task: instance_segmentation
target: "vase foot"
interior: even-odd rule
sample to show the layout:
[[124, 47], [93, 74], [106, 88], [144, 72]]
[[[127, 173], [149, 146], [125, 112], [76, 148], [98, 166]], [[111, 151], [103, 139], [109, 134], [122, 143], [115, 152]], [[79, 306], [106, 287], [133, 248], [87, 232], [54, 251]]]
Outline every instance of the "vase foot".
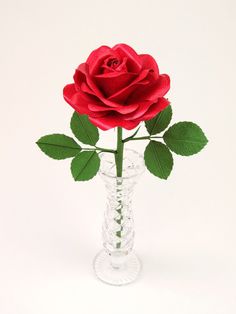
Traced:
[[132, 252], [126, 256], [124, 264], [120, 267], [116, 267], [112, 266], [111, 260], [111, 256], [110, 256], [103, 250], [97, 254], [94, 260], [94, 270], [97, 277], [102, 281], [108, 284], [113, 285], [119, 286], [128, 284], [134, 282], [137, 278], [140, 273], [141, 269], [141, 263], [137, 256]]

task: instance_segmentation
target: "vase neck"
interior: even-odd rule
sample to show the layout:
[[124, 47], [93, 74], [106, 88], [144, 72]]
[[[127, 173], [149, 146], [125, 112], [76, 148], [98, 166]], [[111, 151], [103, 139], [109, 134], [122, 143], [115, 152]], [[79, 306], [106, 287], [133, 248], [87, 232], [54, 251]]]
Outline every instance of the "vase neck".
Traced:
[[138, 177], [143, 173], [145, 168], [143, 156], [136, 152], [136, 151], [128, 149], [124, 149], [123, 158], [123, 166], [122, 177], [117, 177], [117, 172], [114, 154], [102, 153], [100, 155], [101, 162], [99, 174], [106, 180], [112, 179], [119, 183], [119, 181], [123, 182], [126, 180], [130, 180], [136, 177]]

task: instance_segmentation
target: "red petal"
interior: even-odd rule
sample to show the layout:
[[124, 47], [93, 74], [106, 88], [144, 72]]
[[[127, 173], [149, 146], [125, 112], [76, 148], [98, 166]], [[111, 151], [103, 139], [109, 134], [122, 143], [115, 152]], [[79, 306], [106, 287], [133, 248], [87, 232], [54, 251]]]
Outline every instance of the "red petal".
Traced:
[[130, 99], [131, 102], [133, 102], [137, 99], [147, 100], [151, 100], [154, 102], [156, 102], [158, 98], [163, 97], [168, 91], [170, 87], [170, 79], [168, 75], [164, 74], [159, 76], [158, 80], [154, 83], [136, 90], [132, 95]]
[[148, 110], [141, 118], [142, 121], [149, 120], [156, 116], [156, 115], [167, 107], [170, 103], [167, 99], [163, 98], [159, 98], [157, 103], [153, 104]]
[[125, 120], [129, 120], [138, 119], [144, 115], [153, 104], [153, 102], [151, 101], [144, 101], [140, 103], [139, 102], [137, 110], [134, 110], [136, 111], [129, 114], [126, 114], [124, 117]]
[[[79, 72], [83, 74], [84, 76], [84, 81], [85, 79], [88, 86], [94, 93], [97, 97], [104, 97], [102, 93], [93, 81], [90, 75], [89, 74], [88, 69], [88, 65], [85, 63], [81, 63], [83, 64], [80, 64], [77, 70]], [[75, 74], [74, 79], [75, 81], [78, 78], [78, 74]]]
[[132, 73], [124, 72], [111, 72], [100, 75], [98, 75], [94, 76], [95, 79], [98, 85], [106, 95], [108, 97], [112, 95], [126, 86], [130, 84], [130, 83], [137, 75]]
[[123, 116], [116, 113], [111, 113], [107, 115], [97, 119], [98, 118], [93, 118], [89, 117], [89, 119], [91, 122], [92, 123], [98, 127], [103, 130], [107, 130], [116, 127], [122, 127], [128, 130], [130, 130], [134, 128], [138, 125], [140, 121], [139, 120], [125, 121], [123, 118]]
[[150, 82], [149, 81], [145, 80], [149, 72], [149, 70], [143, 70], [135, 80], [129, 85], [125, 87], [121, 90], [109, 97], [109, 100], [114, 101], [119, 103], [125, 102], [130, 94], [140, 85], [146, 85]]
[[[88, 72], [88, 65], [84, 63], [80, 65], [79, 66], [77, 70], [83, 74], [84, 74], [84, 79], [86, 79], [86, 83], [88, 87], [91, 91], [90, 93], [93, 94], [100, 99], [101, 102], [113, 108], [120, 107], [120, 103], [118, 103], [119, 99], [120, 101], [126, 98], [139, 84], [147, 84], [148, 82], [144, 80], [143, 79], [148, 75], [149, 71], [147, 70], [142, 71], [138, 77], [127, 87], [126, 87], [117, 93], [113, 95], [109, 99], [105, 98], [103, 94], [91, 77]], [[78, 74], [77, 73], [74, 77], [75, 81], [76, 80]], [[138, 81], [143, 80], [142, 83]], [[113, 97], [114, 95], [114, 99], [112, 99]]]
[[95, 83], [91, 77], [88, 72], [88, 65], [84, 63], [78, 67], [78, 71], [80, 71], [84, 74], [86, 79], [86, 83], [88, 86], [93, 92], [95, 96], [99, 98], [102, 102], [111, 107], [118, 107], [121, 105], [110, 100], [106, 99], [101, 91]]
[[66, 86], [65, 86], [63, 90], [64, 100], [65, 98], [66, 102], [70, 104], [75, 110], [81, 114], [85, 114], [96, 117], [100, 117], [104, 115], [104, 113], [102, 112], [93, 112], [89, 110], [88, 105], [90, 103], [94, 102], [94, 101], [91, 97], [87, 95], [82, 92], [76, 90], [74, 84], [70, 84]]
[[142, 68], [145, 69], [153, 70], [153, 74], [155, 79], [157, 79], [159, 75], [159, 71], [158, 66], [155, 60], [151, 55], [146, 54], [143, 54], [139, 55], [139, 56], [142, 62]]
[[141, 71], [142, 67], [142, 65], [139, 56], [135, 51], [134, 49], [129, 46], [125, 44], [117, 44], [111, 49], [114, 51], [119, 54], [120, 58], [128, 57], [127, 64], [128, 69], [130, 72], [134, 72], [138, 73]]
[[121, 105], [121, 106], [113, 108], [105, 106], [101, 104], [101, 105], [94, 103], [92, 103], [88, 105], [88, 107], [89, 109], [94, 112], [109, 111], [117, 112], [123, 114], [128, 114], [135, 111], [139, 106], [138, 104], [135, 104], [124, 106]]
[[105, 58], [106, 58], [109, 56], [114, 54], [109, 46], [102, 46], [97, 49], [91, 52], [86, 62], [87, 63], [89, 67], [89, 71], [90, 75], [93, 75], [98, 73], [101, 66]]
[[67, 102], [69, 103], [74, 94], [77, 92], [75, 86], [75, 84], [69, 84], [65, 86], [63, 90], [63, 94], [64, 98], [66, 101]]
[[[83, 66], [81, 64], [76, 70], [74, 75], [73, 78], [75, 83], [75, 87], [77, 91], [81, 90], [90, 94], [96, 95], [95, 94], [95, 92], [88, 86], [86, 78], [85, 71], [80, 71], [79, 68]], [[86, 65], [85, 66], [86, 68]]]
[[86, 93], [96, 96], [94, 92], [94, 90], [93, 92], [89, 86], [88, 86], [86, 82], [83, 82], [80, 87], [80, 90]]

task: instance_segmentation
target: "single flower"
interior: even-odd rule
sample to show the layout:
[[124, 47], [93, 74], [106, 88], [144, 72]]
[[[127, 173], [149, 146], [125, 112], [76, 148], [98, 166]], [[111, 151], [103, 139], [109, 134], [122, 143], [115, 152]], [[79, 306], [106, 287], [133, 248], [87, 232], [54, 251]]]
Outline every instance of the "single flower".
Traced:
[[102, 130], [107, 130], [116, 127], [121, 127], [130, 130], [136, 127], [142, 121], [149, 120], [155, 116], [169, 105], [169, 101], [164, 97], [170, 87], [170, 77], [166, 74], [159, 74], [158, 66], [153, 57], [147, 54], [142, 54], [138, 55], [131, 47], [125, 44], [119, 44], [111, 48], [107, 46], [102, 46], [92, 52], [85, 63], [80, 64], [76, 70], [74, 76], [74, 83], [65, 86], [63, 93], [65, 99], [78, 113], [88, 115], [90, 121]]

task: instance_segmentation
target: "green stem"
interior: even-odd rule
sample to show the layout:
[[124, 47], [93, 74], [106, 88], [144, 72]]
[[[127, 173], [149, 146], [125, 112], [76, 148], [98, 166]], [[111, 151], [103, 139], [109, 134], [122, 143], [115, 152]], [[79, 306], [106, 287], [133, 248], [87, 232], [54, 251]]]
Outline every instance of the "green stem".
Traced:
[[[118, 178], [122, 178], [123, 162], [123, 158], [124, 144], [122, 140], [122, 129], [123, 128], [119, 127], [117, 129], [117, 148], [115, 156], [116, 169], [116, 173]], [[117, 180], [117, 194], [118, 200], [117, 213], [119, 213], [120, 217], [120, 218], [115, 221], [120, 225], [120, 230], [116, 232], [116, 236], [121, 239], [120, 240], [120, 241], [116, 243], [116, 248], [119, 249], [121, 248], [122, 227], [122, 221], [123, 217], [122, 216], [122, 212], [123, 204], [121, 198], [120, 200], [120, 196], [118, 196], [120, 189], [119, 185], [122, 185], [122, 182], [119, 180]]]
[[141, 137], [127, 138], [123, 140], [123, 143], [130, 141], [139, 140], [150, 140], [154, 138], [163, 138], [160, 136], [145, 136]]
[[95, 151], [106, 152], [115, 154], [116, 152], [116, 150], [109, 149], [97, 147], [93, 148], [82, 148], [82, 150], [87, 151]]
[[116, 171], [117, 177], [122, 177], [123, 160], [123, 156], [124, 144], [122, 140], [122, 129], [123, 128], [119, 127], [117, 129], [117, 148], [115, 156], [116, 167]]
[[117, 150], [103, 148], [99, 147], [96, 146], [96, 149], [102, 151], [103, 152], [114, 153], [115, 155], [116, 151]]

